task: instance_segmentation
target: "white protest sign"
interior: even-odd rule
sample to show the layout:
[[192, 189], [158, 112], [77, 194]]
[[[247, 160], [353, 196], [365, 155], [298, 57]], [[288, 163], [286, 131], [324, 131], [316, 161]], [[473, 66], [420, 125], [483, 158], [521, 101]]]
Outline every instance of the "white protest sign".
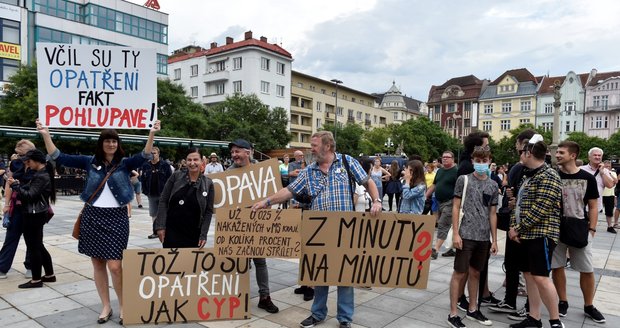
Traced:
[[37, 43], [37, 57], [39, 117], [45, 127], [81, 128], [149, 129], [157, 118], [157, 98], [156, 53], [154, 49], [143, 49], [113, 46]]

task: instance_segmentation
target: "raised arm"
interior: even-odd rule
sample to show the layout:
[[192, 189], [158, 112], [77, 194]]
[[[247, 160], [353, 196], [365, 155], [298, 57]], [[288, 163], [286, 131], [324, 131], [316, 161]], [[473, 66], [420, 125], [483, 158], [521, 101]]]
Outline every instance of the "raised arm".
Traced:
[[38, 131], [41, 135], [44, 141], [47, 153], [50, 155], [54, 153], [57, 149], [57, 148], [54, 144], [50, 135], [49, 130], [48, 128], [43, 126], [38, 117], [36, 120], [36, 126]]
[[158, 119], [153, 125], [153, 126], [149, 132], [149, 134], [147, 142], [145, 146], [144, 151], [146, 154], [151, 154], [152, 147], [154, 142], [154, 137], [157, 132], [160, 131], [160, 127], [161, 123]]

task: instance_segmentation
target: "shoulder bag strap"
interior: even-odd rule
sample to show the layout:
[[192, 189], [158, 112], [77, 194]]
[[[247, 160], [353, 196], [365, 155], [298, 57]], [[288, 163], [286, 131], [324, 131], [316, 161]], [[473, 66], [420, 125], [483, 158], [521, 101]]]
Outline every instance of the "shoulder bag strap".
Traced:
[[[464, 185], [461, 199], [460, 208], [460, 212], [463, 212], [463, 209], [466, 195], [468, 183], [468, 176], [466, 175], [464, 175]], [[459, 212], [459, 227], [460, 225], [461, 217]]]
[[345, 154], [341, 154], [343, 163], [343, 165], [347, 173], [349, 181], [349, 186], [352, 205], [353, 207], [354, 212], [355, 210], [354, 194], [355, 192], [355, 180], [350, 170], [350, 167]]
[[115, 165], [106, 175], [102, 181], [90, 197], [87, 202], [88, 203], [90, 203], [94, 198], [97, 193], [102, 189], [106, 182], [117, 167], [117, 165]]

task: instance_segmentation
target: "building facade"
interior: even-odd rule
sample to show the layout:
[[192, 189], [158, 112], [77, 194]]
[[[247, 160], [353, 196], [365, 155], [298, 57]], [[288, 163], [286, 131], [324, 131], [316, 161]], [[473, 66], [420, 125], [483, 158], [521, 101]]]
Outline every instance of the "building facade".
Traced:
[[620, 130], [620, 71], [598, 73], [594, 68], [589, 75], [586, 85], [585, 100], [584, 132], [590, 136], [596, 136], [601, 138], [608, 139], [611, 135]]
[[536, 107], [538, 79], [525, 68], [505, 71], [501, 76], [487, 86], [479, 99], [480, 105], [479, 128], [484, 131], [488, 132], [493, 139], [498, 141], [505, 136], [509, 136], [510, 130], [518, 127], [523, 124], [535, 124]]
[[535, 126], [540, 127], [547, 131], [553, 131], [554, 111], [554, 85], [556, 82], [560, 84], [561, 103], [560, 112], [560, 140], [565, 140], [573, 132], [583, 132], [583, 121], [585, 105], [585, 85], [589, 74], [578, 74], [571, 71], [565, 76], [556, 76], [554, 77], [544, 76], [538, 89]]
[[399, 88], [395, 84], [394, 80], [392, 85], [387, 92], [378, 94], [374, 93], [375, 99], [375, 106], [385, 111], [389, 112], [393, 119], [393, 123], [402, 123], [410, 119], [415, 119], [421, 116], [427, 115], [425, 111], [425, 104], [420, 101], [402, 94]]
[[461, 140], [471, 132], [478, 128], [478, 114], [479, 108], [478, 99], [481, 93], [488, 84], [488, 80], [481, 80], [473, 75], [469, 75], [451, 79], [439, 86], [431, 86], [427, 103], [429, 119], [441, 126], [444, 130], [455, 138]]
[[383, 127], [394, 122], [392, 113], [374, 106], [375, 96], [340, 85], [293, 70], [291, 88], [291, 110], [290, 123], [292, 138], [290, 146], [298, 148], [310, 148], [310, 135], [321, 129], [325, 123], [336, 124], [343, 126], [349, 123], [358, 124], [367, 129], [378, 127]]
[[226, 44], [219, 46], [216, 42], [212, 42], [209, 49], [191, 46], [175, 51], [168, 60], [169, 68], [169, 79], [184, 86], [188, 95], [196, 102], [209, 106], [225, 101], [227, 97], [236, 94], [255, 94], [268, 108], [283, 107], [290, 115], [291, 75], [291, 64], [293, 59], [291, 54], [276, 44], [270, 44], [265, 36], [254, 40], [251, 30], [244, 33], [244, 40], [236, 42], [232, 37], [226, 37]]
[[93, 44], [126, 46], [156, 49], [157, 57], [157, 69], [160, 77], [167, 77], [168, 31], [168, 14], [122, 0], [0, 0], [0, 69], [2, 87], [8, 81], [8, 77], [16, 71], [19, 63], [32, 64], [36, 57], [36, 42], [43, 42], [75, 44]]

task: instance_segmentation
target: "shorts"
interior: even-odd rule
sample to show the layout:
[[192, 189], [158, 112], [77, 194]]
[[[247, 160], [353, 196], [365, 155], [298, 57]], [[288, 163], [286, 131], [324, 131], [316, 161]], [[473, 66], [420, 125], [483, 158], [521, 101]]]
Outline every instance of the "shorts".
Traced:
[[556, 247], [556, 243], [550, 238], [542, 237], [544, 238], [528, 239], [521, 239], [521, 250], [519, 253], [519, 271], [526, 272], [536, 276], [544, 276], [548, 277], [551, 270], [551, 263], [554, 250]]
[[158, 208], [159, 204], [160, 196], [148, 196], [149, 210], [149, 214], [152, 218], [156, 218], [158, 213]]
[[615, 196], [603, 196], [603, 199], [602, 197], [604, 211], [606, 216], [609, 217], [613, 216], [614, 206], [615, 200]]
[[620, 210], [620, 196], [616, 196], [617, 199], [616, 206], [617, 209]]
[[453, 203], [451, 198], [450, 200], [443, 202], [439, 204], [438, 212], [437, 233], [437, 239], [446, 240], [448, 232], [452, 224], [452, 205]]
[[140, 181], [136, 181], [138, 182], [132, 184], [134, 191], [136, 194], [140, 194], [142, 191], [142, 186]]
[[591, 237], [589, 235], [589, 241], [586, 247], [580, 248], [571, 247], [565, 244], [560, 241], [553, 252], [551, 268], [554, 269], [566, 266], [567, 262], [567, 250], [569, 255], [572, 270], [584, 273], [589, 273], [593, 272], [592, 249]]
[[463, 245], [462, 250], [456, 249], [456, 255], [454, 261], [454, 271], [461, 273], [467, 273], [470, 267], [471, 267], [478, 271], [482, 271], [487, 263], [490, 253], [491, 241], [479, 241], [464, 239], [462, 239]]

